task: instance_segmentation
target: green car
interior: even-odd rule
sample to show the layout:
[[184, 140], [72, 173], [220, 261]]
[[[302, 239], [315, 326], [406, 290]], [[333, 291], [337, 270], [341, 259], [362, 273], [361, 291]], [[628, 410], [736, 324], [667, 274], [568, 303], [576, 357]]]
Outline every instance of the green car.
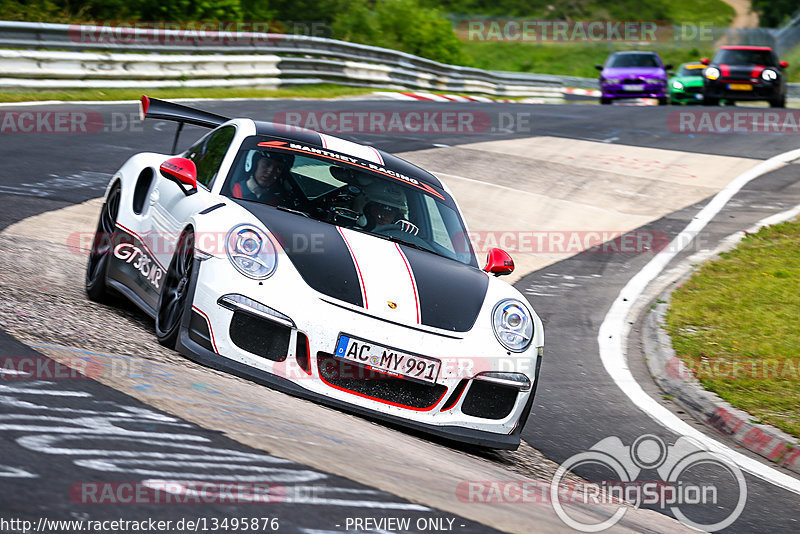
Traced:
[[698, 62], [696, 63], [685, 63], [680, 65], [675, 75], [669, 79], [668, 83], [670, 95], [670, 100], [672, 104], [690, 104], [694, 103], [701, 104], [703, 101], [703, 71], [707, 66]]

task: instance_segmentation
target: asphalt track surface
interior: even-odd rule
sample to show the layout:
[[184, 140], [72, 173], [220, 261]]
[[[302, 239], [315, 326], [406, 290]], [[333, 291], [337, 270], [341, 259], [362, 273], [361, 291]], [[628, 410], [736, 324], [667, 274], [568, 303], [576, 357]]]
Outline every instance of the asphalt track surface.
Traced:
[[[626, 445], [642, 434], [655, 434], [670, 444], [678, 438], [636, 409], [605, 373], [598, 356], [597, 329], [622, 286], [651, 258], [651, 254], [599, 254], [583, 253], [533, 273], [516, 284], [546, 322], [546, 358], [533, 412], [522, 437], [558, 463], [610, 436], [618, 436]], [[0, 447], [2, 486], [16, 489], [10, 496], [6, 490], [0, 508], [3, 516], [23, 518], [124, 518], [140, 513], [165, 519], [199, 516], [243, 516], [241, 507], [226, 504], [165, 506], [118, 505], [83, 509], [66, 497], [75, 481], [121, 481], [112, 469], [103, 477], [82, 467], [93, 460], [87, 450], [117, 448], [114, 437], [81, 440], [72, 457], [52, 457], [40, 443], [21, 448], [16, 441], [26, 433], [25, 425], [51, 425], [66, 434], [83, 423], [68, 422], [84, 412], [95, 417], [120, 417], [115, 412], [138, 413], [131, 421], [114, 419], [115, 426], [155, 433], [179, 432], [193, 435], [206, 446], [227, 451], [232, 457], [255, 453], [231, 440], [166, 415], [116, 391], [89, 380], [18, 385], [11, 381], [0, 382], [5, 388], [2, 413]], [[670, 132], [666, 118], [675, 108], [569, 105], [469, 104], [353, 101], [204, 102], [196, 106], [228, 116], [252, 116], [268, 120], [281, 111], [335, 110], [382, 111], [465, 109], [485, 113], [492, 125], [479, 131], [415, 133], [357, 132], [337, 134], [374, 145], [394, 153], [487, 140], [544, 135], [691, 152], [765, 159], [800, 146], [800, 139], [790, 135], [689, 135]], [[131, 154], [141, 151], [169, 151], [175, 126], [167, 124], [137, 125], [132, 105], [55, 104], [47, 106], [4, 108], [0, 110], [96, 110], [103, 116], [106, 130], [93, 134], [0, 134], [0, 228], [31, 215], [60, 208], [101, 195], [109, 177]], [[325, 498], [357, 495], [374, 518], [388, 513], [379, 503], [399, 509], [411, 503], [338, 477], [326, 475], [309, 483], [326, 495], [315, 494], [317, 505], [310, 507], [299, 489], [283, 502], [269, 505], [270, 514], [280, 513], [282, 531], [339, 530], [347, 516], [366, 514], [324, 504]], [[750, 182], [703, 232], [704, 243], [712, 243], [765, 217], [800, 204], [800, 191], [795, 166], [789, 166]], [[727, 532], [796, 532], [800, 526], [800, 498], [746, 474], [748, 497], [744, 512]], [[699, 203], [649, 224], [647, 228], [675, 236], [705, 203]], [[488, 531], [487, 527], [432, 510], [404, 509], [404, 517], [454, 519], [459, 531]], [[8, 336], [0, 334], [0, 354], [22, 356], [32, 352]], [[232, 479], [252, 471], [223, 468], [209, 474]], [[182, 137], [182, 149], [202, 131], [187, 127]], [[693, 518], [699, 521], [714, 519], [716, 511], [708, 509]], [[647, 389], [646, 371], [632, 363], [634, 372]], [[273, 460], [260, 452], [252, 462], [265, 467]], [[312, 472], [300, 465], [279, 466], [289, 471]], [[156, 451], [142, 444], [136, 453]], [[259, 516], [258, 512], [246, 510], [243, 515]]]

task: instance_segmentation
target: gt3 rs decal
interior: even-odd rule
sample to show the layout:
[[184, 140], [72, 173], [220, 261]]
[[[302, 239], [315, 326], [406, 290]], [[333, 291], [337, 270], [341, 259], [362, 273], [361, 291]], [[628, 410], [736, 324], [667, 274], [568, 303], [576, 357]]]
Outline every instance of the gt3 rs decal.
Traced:
[[139, 274], [151, 284], [156, 290], [160, 289], [160, 283], [163, 277], [164, 272], [146, 252], [131, 243], [121, 243], [114, 248], [114, 256], [128, 264], [133, 263], [133, 268], [139, 271]]
[[147, 282], [152, 288], [158, 292], [166, 270], [161, 265], [138, 235], [121, 224], [117, 223], [117, 227], [124, 232], [120, 237], [123, 242], [117, 243], [112, 252], [116, 258], [122, 262], [131, 266], [138, 274], [138, 278]]

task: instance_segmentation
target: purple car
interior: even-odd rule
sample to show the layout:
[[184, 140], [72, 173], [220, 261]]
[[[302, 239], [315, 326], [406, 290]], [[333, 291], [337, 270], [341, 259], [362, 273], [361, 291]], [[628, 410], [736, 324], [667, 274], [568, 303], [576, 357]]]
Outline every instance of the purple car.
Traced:
[[660, 105], [667, 105], [669, 97], [667, 82], [667, 70], [671, 69], [673, 65], [663, 65], [658, 53], [642, 51], [627, 51], [625, 52], [616, 52], [609, 56], [604, 66], [596, 65], [597, 69], [601, 71], [599, 80], [601, 92], [601, 104], [611, 104], [614, 99], [627, 98], [657, 98]]

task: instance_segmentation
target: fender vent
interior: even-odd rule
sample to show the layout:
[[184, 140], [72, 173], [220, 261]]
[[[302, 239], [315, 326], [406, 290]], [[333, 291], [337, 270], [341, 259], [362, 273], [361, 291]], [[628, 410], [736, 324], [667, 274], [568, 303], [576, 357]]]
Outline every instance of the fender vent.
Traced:
[[234, 344], [246, 351], [271, 360], [280, 362], [286, 360], [288, 352], [290, 336], [290, 329], [281, 325], [238, 311], [233, 314], [230, 326], [230, 337]]

